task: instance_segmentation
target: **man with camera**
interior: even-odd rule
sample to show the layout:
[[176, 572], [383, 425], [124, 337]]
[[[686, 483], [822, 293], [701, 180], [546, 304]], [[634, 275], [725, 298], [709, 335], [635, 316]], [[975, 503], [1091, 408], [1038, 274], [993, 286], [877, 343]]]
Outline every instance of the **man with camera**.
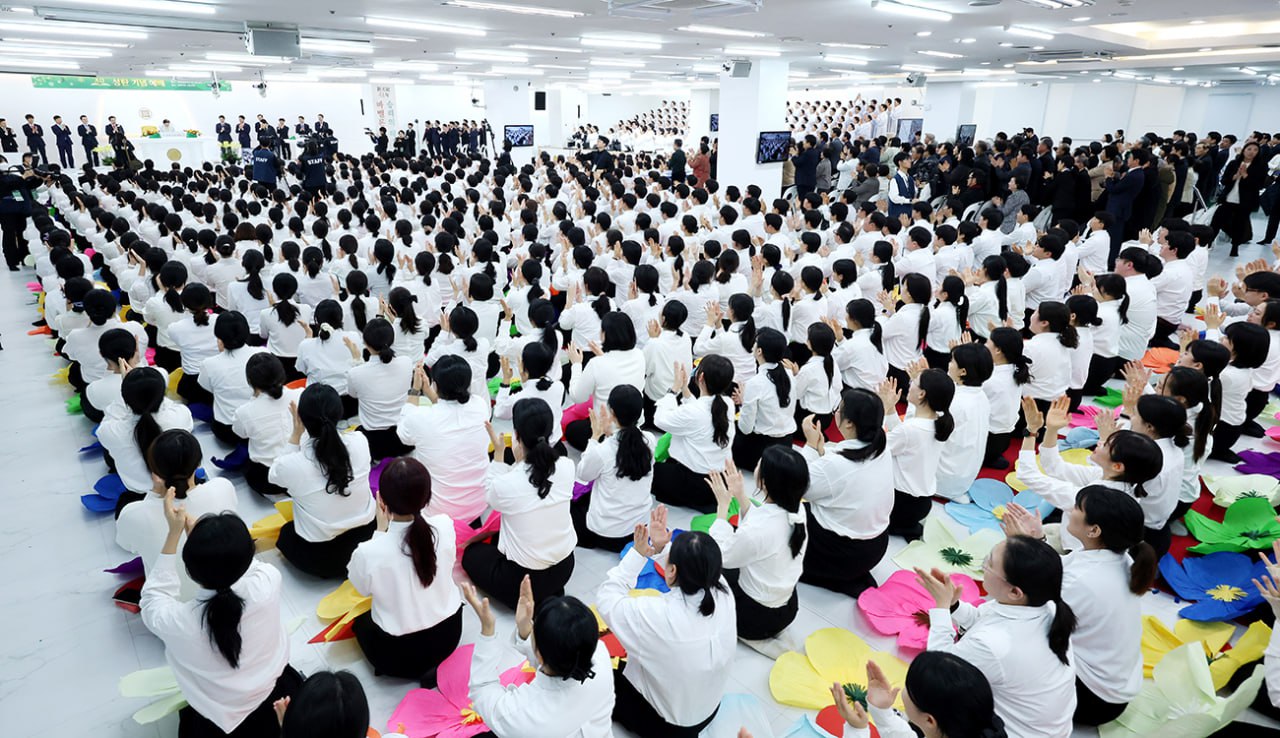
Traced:
[[[20, 263], [30, 253], [23, 235], [29, 218], [38, 206], [33, 193], [42, 183], [30, 160], [31, 154], [24, 154], [22, 166], [9, 166], [0, 172], [0, 231], [5, 261], [10, 271], [18, 271]], [[5, 163], [4, 159], [0, 156], [0, 163]]]

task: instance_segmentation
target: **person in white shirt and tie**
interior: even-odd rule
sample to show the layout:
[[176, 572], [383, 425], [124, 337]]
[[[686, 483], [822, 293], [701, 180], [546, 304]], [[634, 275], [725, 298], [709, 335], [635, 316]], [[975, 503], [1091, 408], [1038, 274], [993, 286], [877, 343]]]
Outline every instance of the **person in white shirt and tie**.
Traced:
[[461, 597], [452, 576], [457, 550], [453, 520], [444, 515], [426, 515], [424, 511], [431, 498], [431, 478], [425, 466], [411, 457], [394, 459], [381, 473], [377, 510], [377, 530], [370, 539], [360, 544], [352, 555], [347, 575], [357, 591], [373, 598], [372, 610], [355, 618], [351, 627], [361, 648], [377, 675], [418, 680], [429, 674], [458, 647], [462, 630]]

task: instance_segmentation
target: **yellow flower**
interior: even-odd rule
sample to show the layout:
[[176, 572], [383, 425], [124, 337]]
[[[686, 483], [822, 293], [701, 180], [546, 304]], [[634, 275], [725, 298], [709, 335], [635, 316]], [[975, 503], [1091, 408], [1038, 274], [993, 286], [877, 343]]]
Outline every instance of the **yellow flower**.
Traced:
[[1244, 598], [1248, 595], [1240, 588], [1232, 585], [1222, 584], [1211, 589], [1206, 592], [1212, 599], [1225, 602], [1234, 602]]
[[470, 725], [476, 723], [481, 722], [482, 718], [470, 707], [462, 710], [460, 714], [461, 718], [461, 725]]
[[1223, 651], [1235, 630], [1235, 624], [1227, 622], [1201, 622], [1182, 619], [1177, 622], [1171, 632], [1156, 616], [1146, 615], [1143, 619], [1143, 631], [1141, 641], [1145, 677], [1152, 677], [1155, 666], [1171, 651], [1186, 644], [1199, 642], [1204, 650], [1215, 690], [1220, 690], [1226, 686], [1238, 669], [1261, 658], [1271, 637], [1271, 629], [1262, 622], [1252, 623], [1232, 648]]
[[1004, 516], [1006, 512], [1006, 507], [1003, 505], [999, 505], [991, 510], [993, 516], [998, 520], [1002, 521]]
[[[779, 658], [770, 673], [769, 681], [770, 691], [775, 700], [785, 705], [818, 711], [832, 704], [830, 688], [833, 683], [866, 687], [866, 662], [873, 660], [883, 669], [891, 684], [900, 688], [905, 678], [907, 664], [892, 655], [873, 651], [867, 643], [849, 631], [838, 628], [828, 628], [815, 631], [805, 640], [805, 653], [787, 652]], [[900, 696], [896, 706], [902, 708]]]

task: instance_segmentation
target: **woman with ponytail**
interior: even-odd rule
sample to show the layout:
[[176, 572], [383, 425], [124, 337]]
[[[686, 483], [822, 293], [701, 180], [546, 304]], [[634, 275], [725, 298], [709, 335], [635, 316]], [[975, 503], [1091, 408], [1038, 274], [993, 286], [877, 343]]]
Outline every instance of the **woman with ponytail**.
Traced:
[[[254, 542], [245, 523], [233, 513], [207, 514], [193, 521], [174, 494], [167, 494], [163, 503], [168, 532], [159, 556], [141, 591], [141, 615], [144, 625], [164, 643], [166, 660], [188, 705], [179, 711], [179, 736], [247, 736], [275, 738], [281, 729], [273, 704], [290, 696], [302, 682], [302, 676], [289, 665], [289, 637], [283, 620], [280, 572], [272, 565], [255, 560]], [[204, 591], [198, 601], [182, 602], [178, 548], [185, 538], [180, 560], [193, 581]]]
[[1239, 439], [1248, 420], [1248, 394], [1253, 391], [1253, 372], [1264, 365], [1270, 346], [1268, 331], [1261, 326], [1247, 322], [1237, 322], [1218, 330], [1223, 314], [1218, 310], [1206, 311], [1206, 340], [1217, 339], [1230, 353], [1230, 363], [1218, 374], [1221, 391], [1219, 410], [1219, 421], [1213, 433], [1213, 450], [1208, 458], [1232, 464], [1239, 463], [1239, 457], [1232, 448]]
[[1134, 401], [1126, 403], [1124, 409], [1130, 420], [1130, 428], [1155, 440], [1162, 454], [1161, 468], [1155, 478], [1144, 486], [1148, 494], [1145, 502], [1152, 511], [1153, 518], [1164, 517], [1164, 522], [1159, 526], [1153, 526], [1153, 532], [1147, 539], [1161, 557], [1167, 551], [1170, 541], [1169, 523], [1177, 506], [1183, 482], [1186, 449], [1190, 444], [1190, 427], [1187, 422], [1187, 410], [1176, 398], [1153, 394], [1142, 394]]
[[[229, 309], [229, 293], [230, 285], [245, 276], [233, 242], [229, 237], [223, 236], [217, 239], [214, 252], [216, 259], [208, 264], [200, 278], [212, 291], [216, 292], [216, 303], [218, 308]], [[209, 307], [213, 306], [212, 299]]]
[[1072, 399], [1072, 410], [1077, 409], [1082, 400], [1092, 359], [1095, 354], [1095, 335], [1103, 322], [1098, 316], [1098, 304], [1095, 298], [1089, 295], [1077, 294], [1069, 297], [1065, 303], [1070, 314], [1070, 323], [1076, 330], [1078, 337], [1077, 346], [1070, 350], [1070, 381], [1067, 393]]
[[152, 480], [147, 466], [146, 455], [152, 443], [164, 430], [175, 429], [190, 431], [193, 426], [191, 414], [187, 407], [166, 398], [166, 380], [161, 371], [150, 367], [143, 366], [127, 370], [121, 383], [121, 401], [107, 408], [104, 418], [98, 430], [98, 438], [127, 492], [122, 495], [117, 511], [126, 504], [141, 499], [152, 487]]
[[969, 502], [968, 491], [978, 476], [989, 435], [990, 401], [983, 389], [984, 385], [992, 376], [994, 369], [992, 356], [985, 346], [975, 343], [962, 343], [951, 352], [948, 373], [955, 385], [955, 394], [948, 414], [957, 428], [963, 429], [962, 433], [953, 433], [943, 446], [937, 473], [937, 492], [940, 496], [963, 503]]
[[1057, 301], [1043, 301], [1032, 313], [1028, 321], [1028, 329], [1032, 335], [1024, 344], [1024, 354], [1030, 365], [1030, 381], [1023, 388], [1023, 396], [1032, 398], [1042, 413], [1047, 411], [1050, 402], [1068, 392], [1071, 379], [1071, 350], [1078, 346], [1078, 336], [1075, 328], [1071, 323], [1071, 315], [1065, 304]]
[[[791, 295], [795, 288], [795, 281], [789, 273], [783, 270], [773, 271], [769, 281], [769, 293], [760, 298], [760, 308], [757, 323], [759, 328], [770, 328], [780, 331], [785, 335], [789, 335], [792, 318], [793, 302]], [[761, 285], [756, 284], [755, 294], [759, 295]]]
[[96, 424], [101, 423], [105, 416], [105, 411], [121, 399], [121, 387], [124, 376], [132, 366], [145, 366], [139, 343], [132, 333], [122, 328], [113, 328], [103, 333], [99, 338], [99, 352], [107, 367], [107, 375], [88, 384], [80, 395], [81, 410], [87, 419]]
[[424, 354], [428, 328], [419, 315], [416, 295], [404, 287], [395, 287], [390, 291], [386, 300], [384, 312], [386, 317], [391, 323], [395, 332], [394, 350], [401, 355], [416, 361], [422, 360]]
[[177, 385], [177, 393], [188, 402], [209, 404], [213, 401], [207, 389], [199, 380], [205, 362], [219, 351], [213, 323], [210, 317], [210, 312], [213, 306], [212, 295], [206, 286], [198, 282], [187, 283], [182, 293], [182, 303], [188, 314], [170, 324], [169, 335], [181, 356], [181, 367], [183, 374]]
[[246, 276], [232, 284], [229, 289], [229, 297], [230, 309], [242, 313], [249, 322], [249, 328], [258, 346], [264, 343], [259, 335], [261, 316], [263, 312], [271, 306], [271, 298], [268, 294], [262, 279], [261, 273], [265, 265], [263, 253], [255, 250], [246, 251], [241, 260]]
[[887, 376], [895, 381], [900, 392], [905, 393], [910, 384], [907, 368], [922, 357], [923, 346], [929, 331], [930, 315], [928, 305], [932, 292], [929, 279], [921, 274], [908, 274], [903, 278], [900, 307], [887, 292], [880, 292], [878, 299], [887, 316], [882, 337], [884, 353], [889, 366]]
[[275, 297], [274, 305], [261, 312], [259, 333], [266, 341], [266, 348], [280, 359], [285, 368], [289, 382], [303, 377], [296, 370], [296, 355], [298, 346], [306, 336], [306, 326], [312, 320], [312, 308], [305, 304], [293, 302], [299, 282], [292, 274], [277, 274], [272, 280], [272, 291]]
[[882, 349], [882, 325], [876, 318], [876, 307], [869, 299], [857, 298], [845, 304], [843, 325], [836, 319], [827, 321], [833, 330], [837, 346], [832, 353], [844, 385], [851, 388], [862, 388], [873, 392], [887, 377], [888, 363]]
[[529, 577], [535, 605], [561, 595], [573, 571], [576, 537], [569, 509], [574, 483], [574, 463], [558, 455], [549, 442], [554, 417], [546, 403], [539, 399], [518, 400], [513, 409], [512, 449], [516, 464], [508, 465], [500, 454], [506, 443], [489, 423], [485, 422], [497, 459], [484, 478], [485, 496], [489, 507], [502, 515], [502, 531], [489, 541], [470, 544], [463, 553], [462, 566], [476, 587], [510, 608], [515, 609], [520, 598], [522, 579]]
[[[526, 312], [532, 329], [516, 337], [511, 337], [506, 328], [501, 331], [494, 344], [494, 350], [500, 358], [506, 358], [512, 365], [520, 360], [524, 346], [532, 342], [540, 343], [555, 353], [554, 366], [559, 367], [562, 363], [561, 340], [555, 307], [549, 299], [539, 298], [530, 302]], [[504, 322], [504, 326], [510, 325]]]
[[313, 325], [306, 327], [308, 336], [299, 345], [295, 369], [306, 376], [308, 385], [325, 384], [334, 388], [342, 398], [344, 419], [358, 414], [357, 402], [347, 394], [347, 371], [357, 364], [345, 343], [349, 340], [354, 343], [362, 339], [358, 332], [344, 329], [344, 318], [341, 305], [335, 300], [330, 299], [319, 302], [313, 313]]
[[983, 339], [987, 338], [995, 326], [1001, 326], [1009, 316], [1009, 288], [1006, 277], [1007, 265], [1003, 257], [996, 255], [985, 258], [977, 268], [964, 275], [965, 294], [969, 304], [968, 316], [969, 320], [969, 329], [973, 335]]
[[[711, 475], [709, 483], [717, 503], [715, 518], [708, 532], [721, 549], [725, 574], [735, 601], [738, 638], [765, 655], [779, 653], [780, 643], [774, 641], [794, 620], [798, 611], [797, 585], [802, 574], [807, 540], [805, 511], [801, 504], [809, 485], [809, 470], [804, 458], [792, 448], [775, 446], [765, 449], [755, 470], [756, 490], [763, 498], [763, 504], [755, 507], [736, 467], [729, 465], [723, 472]], [[730, 503], [733, 499], [739, 503], [739, 523], [736, 529], [728, 523]]]
[[253, 392], [246, 375], [246, 366], [250, 358], [265, 350], [247, 345], [250, 337], [246, 318], [238, 312], [230, 311], [219, 314], [214, 325], [214, 334], [218, 353], [203, 362], [199, 379], [200, 386], [211, 394], [213, 407], [213, 417], [209, 424], [215, 436], [225, 443], [234, 446], [245, 441], [232, 430], [236, 410], [253, 398]]
[[658, 269], [651, 264], [641, 264], [635, 268], [631, 285], [632, 297], [622, 306], [622, 312], [632, 320], [637, 336], [639, 346], [643, 348], [650, 339], [648, 328], [651, 322], [656, 321], [660, 318], [663, 304], [660, 298], [660, 285]]
[[575, 284], [569, 286], [566, 309], [560, 315], [560, 328], [569, 331], [572, 344], [583, 351], [589, 351], [591, 343], [599, 339], [602, 319], [615, 309], [607, 294], [607, 290], [610, 283], [606, 272], [600, 267], [588, 267], [583, 276], [583, 288], [586, 296], [581, 296]]
[[1022, 391], [1021, 387], [1030, 381], [1029, 363], [1023, 354], [1024, 342], [1019, 331], [1014, 328], [1002, 326], [991, 331], [985, 345], [993, 360], [993, 371], [991, 376], [983, 385], [983, 390], [987, 397], [990, 409], [986, 447], [983, 463], [984, 468], [1009, 469], [1009, 462], [1003, 456], [1007, 450], [1020, 417]]
[[254, 397], [236, 410], [232, 423], [232, 430], [239, 437], [247, 440], [249, 459], [242, 472], [251, 490], [263, 495], [285, 495], [286, 490], [268, 481], [268, 472], [277, 458], [287, 450], [292, 422], [291, 406], [297, 401], [300, 391], [283, 387], [286, 380], [284, 368], [279, 358], [268, 352], [262, 352], [251, 355], [245, 367], [245, 374]]
[[348, 276], [353, 272], [360, 271], [363, 275], [366, 264], [359, 254], [360, 246], [358, 239], [353, 234], [348, 233], [338, 237], [339, 252], [334, 260], [329, 263], [328, 270], [344, 284]]
[[641, 392], [631, 385], [622, 384], [613, 388], [606, 403], [592, 408], [590, 420], [590, 436], [577, 467], [577, 481], [592, 484], [591, 491], [572, 500], [570, 508], [579, 546], [619, 552], [632, 540], [635, 527], [648, 520], [653, 501], [651, 490], [653, 473], [655, 440], [638, 427], [643, 419], [644, 402]]
[[[728, 682], [737, 646], [735, 602], [722, 576], [723, 563], [720, 547], [708, 533], [688, 531], [672, 540], [665, 507], [660, 506], [651, 513], [649, 525], [636, 525], [633, 548], [609, 572], [597, 591], [597, 608], [629, 655], [626, 669], [614, 671], [615, 700], [613, 719], [636, 735], [693, 738], [715, 718]], [[640, 598], [629, 596], [638, 576], [651, 559], [660, 564], [670, 590], [660, 596]], [[659, 554], [668, 550], [664, 561]]]
[[352, 330], [363, 331], [369, 320], [377, 317], [380, 307], [378, 298], [370, 294], [368, 276], [362, 271], [352, 271], [345, 276], [346, 295], [340, 299], [344, 316], [343, 323]]
[[950, 412], [955, 393], [955, 384], [949, 375], [937, 369], [925, 369], [922, 360], [911, 366], [913, 377], [906, 394], [909, 407], [905, 421], [897, 415], [896, 404], [901, 393], [892, 377], [877, 389], [883, 405], [888, 445], [893, 457], [895, 500], [890, 519], [889, 533], [914, 541], [923, 535], [922, 522], [932, 508], [932, 498], [937, 492], [937, 476], [943, 446], [955, 430], [955, 422]]
[[947, 371], [952, 344], [961, 341], [968, 324], [969, 304], [962, 278], [954, 275], [949, 275], [943, 278], [930, 311], [930, 323], [923, 354], [931, 368]]
[[[983, 562], [988, 601], [976, 607], [958, 599], [959, 590], [943, 572], [916, 570], [918, 578], [934, 599], [936, 607], [930, 610], [929, 651], [950, 653], [971, 663], [990, 679], [995, 711], [1004, 722], [1010, 738], [1066, 738], [1072, 734], [1072, 716], [1076, 706], [1075, 673], [1072, 667], [1071, 640], [1078, 619], [1063, 598], [1063, 565], [1061, 556], [1046, 543], [1023, 535], [1014, 535], [997, 544]], [[956, 640], [956, 625], [964, 630], [964, 637]]]
[[179, 320], [185, 312], [181, 299], [181, 293], [188, 281], [188, 270], [180, 261], [168, 261], [159, 271], [158, 278], [161, 290], [147, 300], [142, 310], [143, 320], [150, 326], [155, 327], [155, 364], [168, 372], [172, 372], [181, 366], [181, 357], [176, 343], [171, 339], [168, 329], [171, 324]]
[[732, 448], [733, 461], [741, 469], [755, 469], [765, 448], [775, 445], [790, 445], [796, 426], [796, 406], [798, 394], [791, 373], [783, 366], [787, 343], [786, 335], [775, 329], [765, 327], [756, 336], [753, 357], [760, 369], [742, 386], [742, 401]]
[[[462, 357], [450, 354], [442, 357], [432, 368], [430, 379], [422, 369], [415, 370], [409, 401], [402, 409], [397, 428], [398, 439], [411, 450], [413, 457], [433, 472], [433, 493], [429, 513], [445, 514], [461, 522], [475, 521], [485, 508], [484, 480], [488, 467], [489, 437], [483, 426], [489, 419], [490, 408], [487, 391], [478, 396], [471, 393], [474, 385], [471, 367]], [[426, 395], [433, 403], [427, 406], [418, 406], [419, 395]]]
[[[170, 488], [192, 517], [236, 511], [237, 499], [234, 485], [227, 478], [215, 477], [198, 484], [194, 473], [204, 460], [200, 443], [189, 430], [173, 429], [161, 432], [152, 442], [146, 454], [146, 462], [151, 474], [150, 493], [135, 503], [122, 507], [116, 523], [116, 543], [127, 551], [142, 557], [144, 570], [148, 575], [155, 570], [168, 530], [164, 514], [164, 499]], [[179, 568], [180, 589], [179, 600], [189, 601], [197, 595], [197, 589], [184, 568]]]
[[813, 418], [805, 418], [803, 426], [806, 444], [800, 451], [809, 466], [810, 484], [806, 495], [808, 544], [801, 581], [854, 597], [876, 584], [870, 573], [887, 551], [890, 514], [894, 506], [894, 477], [892, 456], [887, 453], [887, 437], [883, 428], [885, 411], [880, 400], [872, 391], [859, 388], [844, 391], [836, 416], [835, 424], [845, 440], [829, 446], [822, 430]]
[[413, 458], [397, 458], [382, 471], [377, 503], [377, 531], [352, 554], [347, 576], [358, 591], [373, 598], [373, 609], [353, 620], [353, 630], [363, 652], [378, 675], [417, 680], [429, 675], [459, 644], [462, 627], [461, 598], [452, 577], [457, 548], [453, 521], [445, 515], [424, 513], [432, 497], [432, 478], [425, 466]]
[[338, 292], [338, 285], [336, 279], [324, 269], [326, 258], [321, 248], [309, 245], [302, 253], [302, 270], [296, 277], [298, 284], [297, 293], [299, 302], [312, 308], [322, 300], [334, 298]]
[[843, 385], [840, 373], [836, 371], [836, 362], [832, 355], [835, 347], [835, 334], [831, 326], [823, 322], [816, 322], [809, 325], [804, 353], [810, 356], [801, 367], [790, 361], [786, 362], [789, 369], [796, 376], [795, 387], [797, 401], [795, 410], [796, 430], [793, 437], [797, 440], [803, 440], [804, 436], [801, 424], [806, 418], [813, 416], [824, 430], [831, 422], [836, 407], [839, 403]]
[[707, 483], [710, 475], [724, 470], [731, 461], [732, 443], [735, 432], [730, 394], [733, 386], [733, 365], [727, 358], [713, 354], [703, 358], [697, 367], [692, 384], [698, 389], [695, 396], [685, 365], [676, 365], [671, 391], [657, 401], [654, 423], [659, 429], [672, 434], [668, 459], [655, 465], [653, 490], [655, 497], [664, 503], [692, 508], [704, 513], [714, 511], [717, 503]]
[[[561, 418], [566, 396], [564, 385], [558, 378], [559, 372], [558, 367], [553, 367], [554, 352], [544, 344], [533, 342], [525, 345], [519, 362], [514, 371], [510, 363], [503, 356], [500, 368], [500, 383], [493, 407], [493, 418], [511, 420], [514, 405], [519, 399], [542, 398], [552, 410], [554, 417], [553, 431], [549, 440], [563, 453]], [[513, 388], [514, 379], [518, 374], [519, 384]]]
[[484, 710], [485, 726], [493, 730], [482, 735], [578, 736], [596, 738], [612, 735], [612, 713], [614, 709], [614, 672], [608, 650], [599, 638], [596, 615], [583, 602], [572, 596], [550, 597], [535, 608], [529, 577], [523, 580], [512, 641], [516, 651], [540, 674], [535, 681], [515, 686], [503, 686], [501, 675], [510, 664], [510, 644], [496, 639], [496, 619], [488, 602], [470, 584], [463, 584], [464, 594], [480, 622], [480, 635], [471, 658], [469, 693], [476, 711]]
[[490, 341], [476, 336], [480, 327], [478, 315], [468, 306], [459, 304], [441, 318], [441, 332], [432, 343], [424, 361], [427, 367], [435, 367], [441, 357], [448, 355], [458, 356], [466, 361], [471, 368], [471, 395], [482, 398], [489, 394], [488, 383], [485, 379], [490, 361]]
[[339, 432], [338, 425], [342, 420], [342, 403], [336, 391], [324, 384], [306, 387], [295, 402], [290, 403], [292, 426], [285, 450], [270, 467], [266, 481], [287, 493], [294, 503], [294, 518], [282, 527], [276, 546], [281, 555], [300, 570], [315, 577], [335, 579], [344, 577], [354, 549], [373, 534], [375, 510], [368, 480], [371, 463], [367, 439], [360, 434]]
[[392, 325], [383, 318], [372, 318], [362, 332], [364, 349], [370, 355], [367, 362], [357, 341], [344, 340], [355, 365], [347, 371], [347, 393], [358, 401], [359, 430], [368, 438], [371, 455], [374, 460], [401, 455], [410, 449], [399, 440], [397, 429], [402, 410], [414, 381], [415, 365], [409, 358], [398, 356], [392, 347], [395, 334]]
[[1190, 367], [1176, 365], [1158, 381], [1155, 389], [1158, 394], [1175, 399], [1185, 408], [1188, 427], [1192, 428], [1191, 441], [1183, 447], [1183, 472], [1178, 494], [1178, 502], [1170, 520], [1180, 520], [1185, 513], [1199, 497], [1201, 489], [1200, 480], [1201, 465], [1207, 453], [1209, 437], [1217, 418], [1216, 411], [1211, 398], [1211, 382], [1202, 371]]
[[[832, 684], [832, 693], [837, 709], [847, 725], [856, 730], [844, 732], [850, 738], [859, 738], [870, 735], [869, 724], [872, 719], [881, 738], [915, 738], [921, 734], [926, 738], [1007, 738], [1004, 721], [997, 715], [991, 686], [983, 672], [968, 661], [950, 653], [927, 651], [916, 655], [908, 668], [901, 690], [892, 686], [882, 669], [872, 660], [866, 664], [867, 704], [865, 710], [860, 702], [850, 700], [842, 684]], [[893, 708], [899, 692], [905, 709], [901, 714]]]
[[755, 301], [745, 293], [737, 293], [727, 298], [729, 326], [725, 328], [722, 320], [725, 316], [718, 303], [709, 305], [706, 310], [706, 322], [694, 343], [694, 356], [700, 358], [709, 354], [718, 354], [733, 362], [735, 372], [734, 381], [741, 388], [756, 374], [756, 361], [752, 352], [755, 344], [756, 324], [754, 319]]
[[1089, 280], [1087, 273], [1082, 279], [1082, 286], [1087, 289], [1092, 286], [1091, 294], [1097, 302], [1097, 317], [1100, 322], [1093, 332], [1093, 354], [1091, 358], [1083, 394], [1096, 395], [1105, 394], [1104, 382], [1116, 375], [1125, 364], [1125, 360], [1119, 356], [1119, 342], [1122, 329], [1128, 322], [1129, 299], [1126, 279], [1117, 274], [1110, 273], [1098, 275]]
[[[636, 339], [631, 321], [621, 312], [614, 311], [605, 315], [600, 324], [599, 344], [593, 343], [594, 361], [587, 363], [585, 354], [574, 344], [568, 345], [569, 373], [568, 397], [571, 403], [593, 402], [596, 407], [604, 406], [615, 387], [627, 385], [640, 389], [645, 383], [645, 362], [643, 352], [636, 348]], [[585, 449], [590, 430], [590, 423], [584, 419], [571, 422], [565, 428], [566, 442], [580, 451]]]
[[396, 252], [394, 245], [388, 240], [380, 238], [375, 241], [372, 251], [374, 260], [363, 269], [368, 280], [368, 284], [374, 296], [385, 299], [393, 287], [397, 269], [395, 264]]

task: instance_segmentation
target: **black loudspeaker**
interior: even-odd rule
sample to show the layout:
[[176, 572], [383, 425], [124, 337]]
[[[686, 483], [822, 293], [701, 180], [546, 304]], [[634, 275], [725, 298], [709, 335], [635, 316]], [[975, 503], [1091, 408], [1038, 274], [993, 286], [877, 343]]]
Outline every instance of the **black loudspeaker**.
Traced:
[[534, 93], [534, 109], [537, 111], [546, 111], [546, 92], [542, 91], [538, 91]]

